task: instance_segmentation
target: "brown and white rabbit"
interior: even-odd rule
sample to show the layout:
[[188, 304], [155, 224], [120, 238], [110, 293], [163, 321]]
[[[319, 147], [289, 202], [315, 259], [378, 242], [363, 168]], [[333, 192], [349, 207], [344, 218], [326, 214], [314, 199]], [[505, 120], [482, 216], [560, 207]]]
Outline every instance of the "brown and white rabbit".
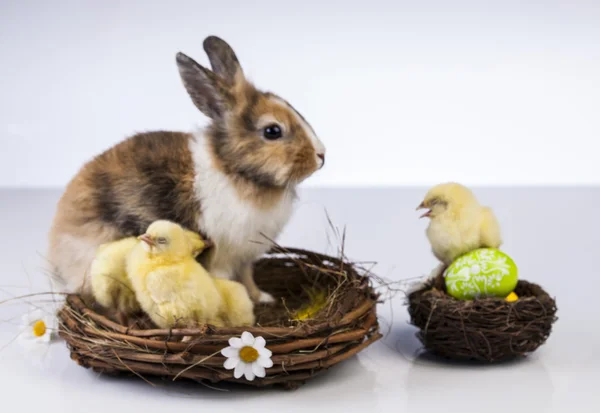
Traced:
[[296, 186], [324, 165], [325, 149], [308, 123], [289, 103], [274, 94], [258, 90], [246, 79], [234, 51], [226, 42], [216, 36], [209, 36], [203, 44], [213, 70], [208, 70], [186, 55], [179, 53], [176, 60], [183, 83], [196, 107], [213, 121], [206, 129], [191, 133], [161, 131], [136, 134], [86, 163], [69, 184], [59, 203], [49, 236], [48, 258], [55, 276], [70, 291], [89, 293], [89, 268], [99, 244], [129, 236], [141, 234], [154, 220], [163, 219], [174, 221], [191, 230], [200, 232], [214, 242], [214, 246], [202, 261], [214, 276], [229, 279], [237, 279], [244, 284], [255, 301], [268, 302], [274, 298], [257, 288], [253, 278], [252, 263], [272, 246], [266, 239], [276, 239], [292, 213]]

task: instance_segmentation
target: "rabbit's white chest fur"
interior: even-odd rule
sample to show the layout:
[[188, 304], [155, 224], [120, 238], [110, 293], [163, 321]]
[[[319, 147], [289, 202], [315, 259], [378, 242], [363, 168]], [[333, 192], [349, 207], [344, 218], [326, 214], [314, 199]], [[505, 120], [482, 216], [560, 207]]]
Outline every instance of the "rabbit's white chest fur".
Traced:
[[269, 208], [263, 209], [254, 205], [247, 200], [241, 199], [229, 177], [225, 174], [212, 166], [212, 160], [208, 152], [207, 143], [201, 131], [195, 134], [196, 140], [190, 143], [196, 173], [195, 180], [196, 194], [200, 203], [202, 214], [200, 226], [205, 233], [216, 245], [216, 250], [210, 264], [210, 271], [214, 276], [231, 279], [240, 266], [252, 262], [272, 247], [268, 239], [275, 240], [293, 213], [294, 193], [284, 196], [281, 201]]

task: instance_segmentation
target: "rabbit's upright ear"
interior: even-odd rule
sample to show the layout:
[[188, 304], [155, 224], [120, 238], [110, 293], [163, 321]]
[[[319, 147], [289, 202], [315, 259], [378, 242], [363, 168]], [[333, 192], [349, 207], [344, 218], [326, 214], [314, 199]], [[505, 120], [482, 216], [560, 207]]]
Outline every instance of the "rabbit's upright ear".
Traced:
[[220, 38], [215, 36], [209, 36], [204, 40], [203, 45], [204, 49], [208, 56], [214, 73], [221, 77], [227, 84], [232, 85], [236, 82], [236, 76], [243, 77], [243, 72], [240, 64], [233, 50], [230, 45]]
[[219, 80], [215, 74], [209, 70], [203, 67], [191, 58], [182, 53], [178, 53], [176, 59], [180, 75], [184, 85], [193, 102], [201, 112], [212, 119], [219, 119], [223, 117], [226, 107], [223, 94], [223, 87], [219, 85]]

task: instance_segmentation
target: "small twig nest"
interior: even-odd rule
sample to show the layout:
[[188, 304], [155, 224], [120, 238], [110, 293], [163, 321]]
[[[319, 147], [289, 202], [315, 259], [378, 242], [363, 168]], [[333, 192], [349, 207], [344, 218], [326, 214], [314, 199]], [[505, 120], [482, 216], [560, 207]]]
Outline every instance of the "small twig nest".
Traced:
[[[214, 382], [232, 382], [261, 386], [280, 384], [289, 389], [295, 388], [332, 366], [356, 354], [380, 338], [376, 312], [377, 297], [367, 275], [356, 266], [343, 260], [299, 249], [278, 249], [256, 263], [255, 278], [258, 286], [279, 299], [277, 305], [261, 305], [256, 307], [257, 325], [253, 327], [218, 328], [210, 325], [195, 329], [159, 329], [151, 325], [148, 317], [141, 316], [128, 326], [121, 325], [75, 294], [68, 296], [64, 307], [59, 314], [61, 336], [66, 340], [71, 352], [71, 358], [81, 365], [104, 373], [130, 373], [143, 378], [150, 375], [173, 379], [183, 378]], [[273, 367], [266, 369], [266, 377], [249, 381], [244, 378], [235, 379], [232, 370], [226, 370], [223, 366], [225, 359], [220, 353], [231, 337], [239, 337], [246, 331], [264, 338], [268, 349], [272, 352]], [[311, 310], [311, 299], [316, 295], [321, 297], [317, 306]], [[183, 336], [192, 337], [191, 341], [182, 341]]]
[[464, 301], [455, 299], [446, 293], [443, 275], [439, 275], [425, 284], [422, 288], [408, 295], [409, 312], [412, 323], [421, 330], [416, 334], [427, 350], [449, 359], [475, 360], [487, 362], [496, 362], [526, 355], [535, 350], [546, 341], [551, 332], [552, 325], [557, 319], [555, 315], [557, 310], [555, 301], [538, 285], [521, 280], [515, 289], [519, 299], [512, 303], [500, 298], [488, 298]]

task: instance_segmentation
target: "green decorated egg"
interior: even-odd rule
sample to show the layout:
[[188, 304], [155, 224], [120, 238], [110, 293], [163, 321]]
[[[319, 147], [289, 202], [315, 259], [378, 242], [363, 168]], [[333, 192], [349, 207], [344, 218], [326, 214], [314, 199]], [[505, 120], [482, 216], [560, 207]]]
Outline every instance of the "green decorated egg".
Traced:
[[485, 248], [472, 251], [457, 258], [445, 271], [445, 281], [448, 294], [455, 298], [465, 300], [488, 297], [505, 297], [513, 291], [517, 284], [518, 278], [518, 270], [513, 260], [506, 254], [496, 249]]

